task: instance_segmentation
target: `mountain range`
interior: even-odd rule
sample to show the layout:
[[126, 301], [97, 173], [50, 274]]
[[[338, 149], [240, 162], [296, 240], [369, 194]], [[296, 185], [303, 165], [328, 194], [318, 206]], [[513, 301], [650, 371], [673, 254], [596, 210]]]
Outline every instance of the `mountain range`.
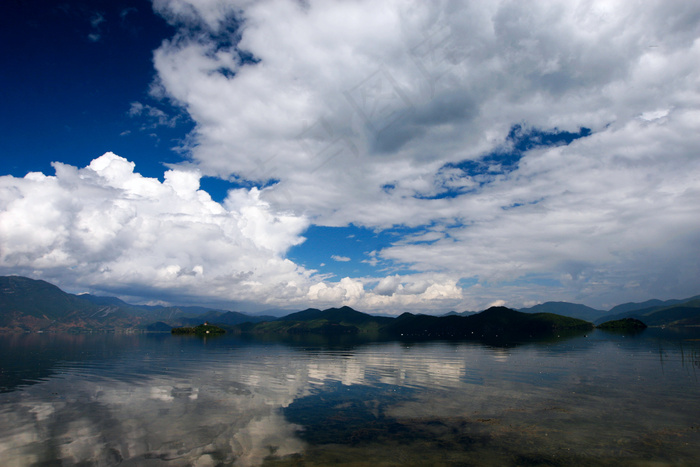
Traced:
[[69, 331], [168, 330], [175, 326], [196, 325], [208, 320], [215, 320], [223, 324], [233, 325], [245, 322], [257, 322], [276, 318], [272, 316], [254, 316], [239, 312], [192, 306], [153, 306], [131, 305], [115, 297], [104, 297], [87, 294], [74, 295], [65, 292], [56, 286], [47, 282], [19, 276], [0, 276], [0, 331], [47, 331], [64, 332]]
[[405, 313], [397, 317], [374, 316], [345, 307], [322, 310], [312, 308], [280, 317], [253, 315], [234, 311], [192, 306], [155, 306], [133, 305], [114, 297], [105, 297], [86, 294], [75, 295], [67, 293], [51, 283], [19, 276], [0, 276], [0, 331], [41, 331], [64, 332], [103, 331], [168, 331], [173, 327], [198, 325], [205, 321], [227, 327], [235, 332], [257, 334], [269, 333], [302, 334], [384, 334], [396, 336], [463, 336], [481, 333], [503, 334], [514, 327], [530, 334], [548, 330], [583, 328], [604, 321], [628, 318], [638, 319], [650, 326], [687, 326], [700, 325], [700, 296], [675, 300], [651, 300], [640, 303], [627, 303], [616, 306], [607, 311], [567, 302], [547, 302], [528, 308], [517, 310], [501, 307], [493, 307], [480, 313], [473, 312], [451, 313], [442, 317]]
[[600, 323], [604, 321], [616, 320], [630, 318], [638, 319], [649, 326], [700, 326], [700, 295], [682, 300], [670, 300], [664, 301], [656, 300], [652, 300], [640, 303], [629, 303], [617, 306], [611, 309], [609, 314], [597, 319], [595, 323]]
[[308, 336], [352, 336], [369, 339], [385, 338], [422, 339], [437, 339], [518, 340], [541, 337], [564, 332], [579, 332], [593, 329], [592, 323], [574, 318], [545, 313], [528, 314], [503, 307], [492, 307], [480, 313], [464, 316], [453, 315], [440, 317], [420, 314], [405, 313], [397, 317], [386, 317], [369, 315], [346, 306], [339, 308], [331, 308], [326, 310], [310, 309], [291, 314], [278, 320], [255, 323], [245, 323], [232, 327], [231, 331], [238, 334], [273, 337]]
[[632, 302], [618, 305], [606, 311], [592, 308], [579, 304], [564, 302], [548, 302], [522, 309], [518, 311], [529, 313], [553, 313], [591, 321], [597, 324], [609, 321], [630, 318], [637, 319], [650, 326], [691, 326], [700, 325], [700, 295], [684, 299], [675, 299], [663, 301], [655, 299], [637, 303]]

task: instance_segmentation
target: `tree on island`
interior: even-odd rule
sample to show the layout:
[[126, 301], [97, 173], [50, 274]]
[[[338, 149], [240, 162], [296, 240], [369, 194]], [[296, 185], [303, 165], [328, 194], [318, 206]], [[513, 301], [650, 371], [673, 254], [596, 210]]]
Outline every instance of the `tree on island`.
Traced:
[[199, 336], [216, 335], [220, 335], [226, 333], [224, 329], [217, 326], [211, 325], [206, 322], [204, 324], [194, 327], [184, 327], [174, 328], [171, 330], [171, 334], [178, 335], [195, 335]]

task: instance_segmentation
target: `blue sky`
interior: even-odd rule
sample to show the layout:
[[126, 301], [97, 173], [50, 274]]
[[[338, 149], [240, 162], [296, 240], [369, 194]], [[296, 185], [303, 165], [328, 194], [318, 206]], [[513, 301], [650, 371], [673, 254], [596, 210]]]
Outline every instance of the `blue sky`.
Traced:
[[141, 130], [151, 122], [130, 117], [131, 102], [153, 103], [147, 91], [155, 75], [152, 63], [152, 51], [174, 31], [164, 20], [153, 13], [150, 3], [146, 1], [111, 2], [107, 1], [73, 2], [38, 1], [34, 2], [10, 2], [4, 9], [1, 32], [3, 70], [2, 74], [3, 102], [2, 120], [3, 134], [0, 146], [3, 156], [3, 169], [6, 174], [23, 176], [29, 171], [52, 172], [50, 162], [59, 161], [83, 167], [105, 150], [133, 154], [132, 159], [138, 162], [142, 174], [162, 177], [163, 169], [160, 162], [180, 162], [183, 158], [171, 150], [192, 126], [184, 112], [177, 128], [161, 127], [155, 131]]
[[414, 2], [239, 0], [9, 2], [0, 21], [0, 86], [2, 90], [0, 159], [0, 274], [18, 274], [48, 280], [70, 291], [114, 295], [136, 303], [206, 304], [244, 311], [349, 305], [364, 311], [385, 313], [478, 310], [497, 303], [519, 308], [550, 300], [565, 300], [605, 308], [627, 301], [697, 295], [700, 266], [699, 108], [700, 7], [690, 2], [647, 2], [642, 6], [619, 2]]

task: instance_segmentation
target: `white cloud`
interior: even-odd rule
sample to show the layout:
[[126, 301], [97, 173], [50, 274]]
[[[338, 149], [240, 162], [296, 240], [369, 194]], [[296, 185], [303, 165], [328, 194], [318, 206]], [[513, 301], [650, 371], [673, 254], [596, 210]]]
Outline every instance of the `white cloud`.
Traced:
[[641, 119], [647, 121], [652, 121], [666, 117], [669, 113], [671, 109], [657, 109], [659, 110], [643, 112], [640, 116]]
[[324, 303], [330, 303], [348, 305], [357, 303], [358, 299], [364, 295], [364, 287], [360, 280], [354, 280], [348, 277], [346, 277], [336, 284], [319, 283], [312, 286], [309, 291], [309, 296], [312, 300]]
[[192, 25], [200, 22], [204, 24], [213, 31], [217, 31], [223, 22], [232, 14], [239, 11], [244, 6], [253, 2], [250, 1], [212, 0], [199, 0], [195, 1], [183, 0], [153, 0], [153, 8], [160, 13], [173, 24], [179, 24]]
[[[304, 241], [301, 235], [310, 223], [306, 218], [275, 210], [263, 200], [257, 188], [231, 190], [222, 204], [213, 201], [209, 194], [199, 188], [200, 172], [189, 170], [168, 170], [163, 182], [137, 174], [134, 163], [112, 153], [106, 153], [82, 169], [54, 162], [55, 177], [33, 172], [22, 178], [0, 176], [0, 273], [22, 274], [51, 281], [65, 288], [95, 291], [142, 299], [165, 299], [175, 301], [276, 306], [331, 306], [351, 304], [367, 311], [393, 309], [392, 297], [375, 300], [375, 294], [365, 292], [365, 280], [345, 278], [338, 283], [328, 283], [284, 257], [288, 249]], [[440, 283], [425, 283], [410, 304], [454, 297], [441, 292]], [[409, 277], [401, 279], [405, 283], [413, 280]]]
[[347, 262], [351, 261], [351, 258], [343, 256], [336, 255], [332, 255], [331, 257], [334, 261], [341, 262]]
[[199, 190], [199, 172], [175, 170], [166, 172], [164, 182], [134, 173], [134, 163], [108, 152], [82, 170], [55, 162], [56, 176], [32, 173], [21, 179], [8, 176], [0, 178], [2, 201], [0, 237], [3, 246], [0, 255], [0, 264], [4, 270], [56, 279], [67, 285], [79, 284], [136, 290], [149, 288], [176, 296], [209, 299], [264, 301], [263, 296], [275, 289], [270, 301], [289, 295], [293, 298], [305, 295], [292, 284], [308, 281], [309, 273], [283, 257], [288, 248], [303, 241], [300, 235], [309, 224], [305, 218], [274, 211], [261, 199], [259, 190], [232, 190], [223, 205], [214, 202], [206, 192]]
[[[668, 43], [670, 47], [685, 46], [696, 30], [689, 24], [686, 29], [665, 31], [657, 27], [657, 13], [672, 17], [678, 12], [620, 6], [611, 10], [598, 5], [530, 4], [483, 2], [451, 12], [448, 6], [390, 2], [370, 11], [368, 2], [310, 2], [307, 8], [291, 2], [194, 2], [187, 10], [180, 1], [177, 11], [190, 11], [189, 21], [201, 20], [210, 27], [219, 29], [225, 11], [243, 21], [238, 49], [223, 48], [183, 29], [177, 39], [163, 45], [156, 53], [156, 66], [166, 91], [185, 104], [197, 123], [195, 158], [205, 171], [256, 179], [277, 178], [283, 182], [267, 195], [277, 202], [322, 215], [321, 222], [342, 225], [353, 220], [372, 225], [407, 221], [418, 205], [392, 210], [399, 201], [383, 194], [380, 186], [396, 181], [410, 193], [427, 191], [436, 169], [444, 163], [478, 156], [503, 140], [510, 126], [523, 121], [544, 128], [601, 128], [615, 120], [646, 111], [648, 87], [619, 88], [631, 79], [642, 78], [647, 84], [669, 88], [663, 81], [678, 73], [673, 69], [636, 70], [634, 65], [660, 53], [639, 42], [643, 37], [654, 43]], [[240, 49], [251, 53], [262, 61], [254, 65], [241, 65]], [[237, 74], [227, 77], [217, 72], [224, 67]], [[423, 215], [413, 222], [429, 222], [429, 216]], [[346, 207], [335, 209], [342, 199]]]
[[404, 289], [401, 283], [401, 278], [398, 274], [393, 276], [388, 276], [381, 279], [378, 284], [374, 287], [373, 292], [378, 295], [389, 296], [400, 290]]
[[396, 275], [383, 278], [369, 291], [368, 285], [375, 280], [367, 277], [354, 279], [347, 276], [337, 283], [322, 282], [311, 286], [309, 290], [309, 297], [320, 306], [350, 306], [359, 310], [380, 311], [390, 314], [399, 314], [405, 311], [424, 312], [426, 307], [439, 310], [448, 309], [460, 306], [464, 298], [461, 288], [457, 286], [456, 281], [442, 275], [432, 275], [416, 274], [402, 276]]
[[[342, 226], [352, 224], [381, 229], [396, 225], [431, 226], [421, 239], [405, 239], [373, 256], [409, 265], [418, 272], [443, 273], [452, 280], [477, 276], [486, 290], [500, 283], [517, 301], [543, 299], [510, 289], [512, 281], [560, 281], [555, 288], [532, 287], [568, 299], [617, 300], [696, 293], [692, 280], [668, 273], [676, 262], [692, 274], [699, 269], [697, 239], [697, 124], [700, 42], [700, 6], [689, 2], [646, 2], [642, 5], [611, 1], [477, 2], [456, 7], [450, 2], [344, 2], [228, 1], [188, 2], [155, 2], [155, 8], [181, 29], [155, 52], [155, 64], [165, 93], [183, 104], [196, 123], [192, 158], [203, 174], [233, 175], [252, 180], [280, 180], [260, 196], [273, 206], [307, 216], [316, 224]], [[509, 131], [516, 123], [528, 128], [577, 132], [582, 127], [593, 129], [593, 135], [562, 148], [528, 150], [514, 172], [477, 179], [444, 164], [477, 159], [504, 145]], [[462, 196], [441, 198], [445, 190], [461, 190]], [[637, 291], [622, 286], [631, 281], [646, 285]], [[199, 34], [193, 24], [212, 30], [211, 37]], [[226, 27], [235, 19], [241, 27], [231, 34]], [[221, 46], [222, 36], [233, 40], [234, 46]], [[389, 293], [387, 278], [377, 292]]]
[[[565, 147], [533, 152], [521, 161], [520, 168], [506, 180], [484, 189], [478, 196], [459, 198], [450, 203], [450, 209], [464, 213], [463, 221], [468, 227], [448, 229], [449, 235], [430, 244], [405, 242], [380, 251], [380, 257], [414, 265], [415, 270], [438, 269], [465, 277], [477, 276], [484, 282], [493, 283], [542, 278], [543, 274], [560, 284], [548, 293], [571, 297], [609, 296], [613, 304], [631, 290], [623, 286], [630, 280], [642, 285], [632, 293], [654, 290], [653, 294], [692, 295], [697, 287], [693, 279], [700, 268], [697, 260], [699, 233], [696, 220], [700, 215], [700, 190], [697, 185], [700, 164], [690, 147], [700, 142], [690, 129], [698, 117], [695, 111], [675, 112], [668, 114], [667, 122], [644, 123], [634, 120], [621, 127], [615, 126]], [[531, 300], [546, 291], [539, 288], [516, 292], [519, 300]]]

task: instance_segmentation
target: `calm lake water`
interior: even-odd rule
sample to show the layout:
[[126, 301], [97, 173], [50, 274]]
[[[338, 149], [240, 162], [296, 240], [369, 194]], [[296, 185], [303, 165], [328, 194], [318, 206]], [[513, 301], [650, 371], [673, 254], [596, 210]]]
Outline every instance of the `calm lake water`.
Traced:
[[587, 335], [521, 344], [458, 342], [263, 342], [224, 337], [207, 340], [158, 334], [136, 335], [0, 335], [0, 463], [4, 466], [51, 465], [145, 466], [372, 465], [649, 465], [700, 465], [700, 336], [650, 329], [634, 337], [594, 331]]

